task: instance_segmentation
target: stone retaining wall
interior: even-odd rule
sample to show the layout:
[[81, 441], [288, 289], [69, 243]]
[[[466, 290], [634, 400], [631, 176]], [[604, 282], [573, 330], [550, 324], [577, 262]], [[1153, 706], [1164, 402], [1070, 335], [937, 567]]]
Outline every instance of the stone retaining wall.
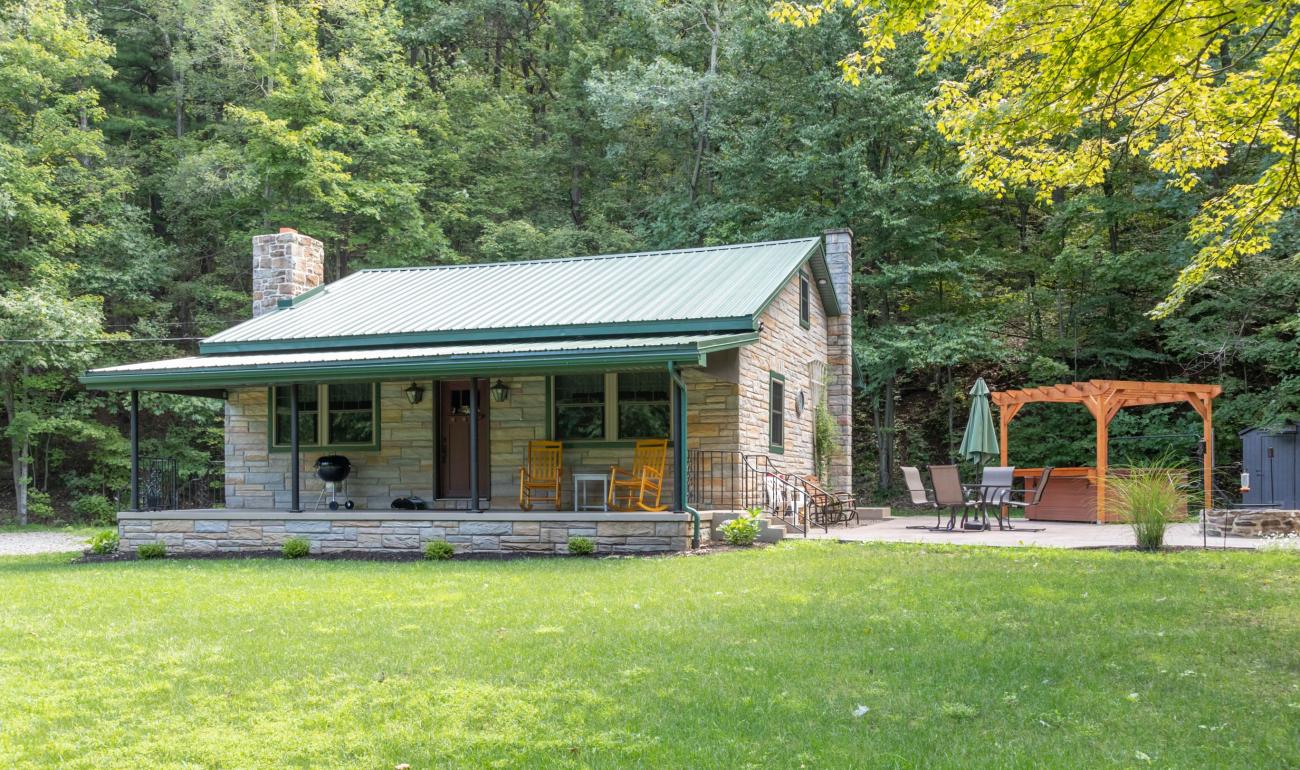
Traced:
[[553, 513], [547, 514], [462, 514], [446, 511], [408, 512], [337, 511], [301, 514], [267, 511], [214, 511], [174, 511], [119, 514], [119, 533], [123, 550], [132, 552], [147, 543], [164, 543], [171, 554], [230, 552], [254, 552], [280, 549], [288, 538], [306, 538], [313, 553], [362, 552], [419, 552], [429, 541], [444, 540], [454, 545], [457, 553], [531, 553], [542, 554], [567, 553], [568, 540], [579, 536], [594, 540], [598, 554], [666, 553], [686, 550], [690, 544], [691, 524], [689, 515], [674, 513], [648, 514]]
[[1268, 535], [1289, 534], [1300, 534], [1300, 511], [1294, 510], [1264, 509], [1214, 509], [1206, 512], [1206, 531], [1209, 536], [1216, 537], [1230, 536], [1245, 537], [1263, 537]]

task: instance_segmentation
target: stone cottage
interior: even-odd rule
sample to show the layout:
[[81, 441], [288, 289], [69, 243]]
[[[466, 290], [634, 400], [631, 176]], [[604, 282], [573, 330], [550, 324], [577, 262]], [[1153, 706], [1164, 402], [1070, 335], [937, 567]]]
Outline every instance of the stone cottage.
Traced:
[[[562, 552], [571, 536], [591, 536], [603, 552], [684, 549], [716, 510], [734, 510], [764, 497], [763, 482], [775, 473], [814, 477], [829, 491], [851, 493], [851, 232], [833, 229], [822, 237], [663, 251], [498, 263], [364, 270], [325, 284], [322, 242], [290, 229], [253, 238], [252, 318], [200, 342], [197, 356], [96, 369], [81, 378], [89, 387], [131, 392], [134, 473], [130, 508], [118, 517], [124, 546], [163, 541], [175, 552], [277, 548], [287, 537], [306, 537], [316, 551], [418, 548], [431, 539], [445, 539], [465, 551]], [[221, 398], [225, 405], [224, 507], [198, 510], [143, 510], [137, 435], [139, 392], [152, 390]], [[601, 505], [604, 490], [575, 486], [632, 462], [637, 441], [669, 440], [662, 511], [614, 512]], [[531, 440], [563, 442], [560, 511], [520, 510], [519, 476]], [[814, 419], [820, 405], [836, 422], [835, 448], [817, 469], [814, 462]], [[332, 486], [318, 478], [317, 460], [339, 455], [351, 464], [346, 481]]]

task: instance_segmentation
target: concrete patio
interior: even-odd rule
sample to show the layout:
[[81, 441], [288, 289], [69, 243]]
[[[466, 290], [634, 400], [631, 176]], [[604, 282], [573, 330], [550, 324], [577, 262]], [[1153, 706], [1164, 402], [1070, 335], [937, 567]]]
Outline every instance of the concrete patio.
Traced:
[[[1100, 524], [1013, 520], [1014, 530], [1006, 531], [995, 528], [988, 531], [931, 531], [912, 527], [932, 526], [935, 522], [935, 515], [922, 516], [902, 516], [878, 520], [867, 520], [862, 525], [850, 527], [833, 527], [827, 534], [815, 528], [808, 535], [809, 539], [827, 539], [851, 542], [891, 542], [1003, 546], [1029, 546], [1063, 548], [1096, 548], [1134, 545], [1132, 529], [1126, 524]], [[1202, 547], [1203, 541], [1199, 522], [1173, 524], [1167, 533], [1166, 544], [1175, 547]], [[1262, 541], [1258, 539], [1238, 537], [1210, 537], [1207, 544], [1212, 548], [1255, 549]]]

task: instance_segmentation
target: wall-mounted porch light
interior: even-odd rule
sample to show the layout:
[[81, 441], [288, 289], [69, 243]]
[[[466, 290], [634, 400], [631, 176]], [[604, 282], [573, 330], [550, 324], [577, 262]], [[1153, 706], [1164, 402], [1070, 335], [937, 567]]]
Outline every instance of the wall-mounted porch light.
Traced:
[[422, 400], [424, 391], [423, 387], [416, 383], [412, 382], [408, 387], [403, 390], [410, 405], [418, 405]]
[[502, 380], [498, 379], [490, 388], [490, 396], [493, 402], [501, 403], [508, 400], [510, 392], [510, 388]]

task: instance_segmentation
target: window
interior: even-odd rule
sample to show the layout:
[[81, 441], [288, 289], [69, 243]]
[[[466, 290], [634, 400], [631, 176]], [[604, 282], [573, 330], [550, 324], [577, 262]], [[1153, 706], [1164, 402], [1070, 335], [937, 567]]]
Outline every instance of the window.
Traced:
[[631, 440], [649, 438], [666, 438], [670, 435], [671, 401], [669, 378], [666, 372], [636, 372], [599, 374], [556, 375], [552, 382], [553, 416], [553, 435], [556, 440]]
[[618, 437], [624, 439], [659, 438], [669, 435], [670, 405], [669, 379], [666, 373], [624, 373], [617, 375], [618, 389]]
[[[376, 445], [377, 402], [375, 384], [335, 384], [331, 385], [298, 385], [299, 429], [299, 444], [304, 447], [370, 447]], [[290, 447], [291, 408], [289, 386], [275, 386], [271, 419], [273, 447]]]
[[799, 285], [800, 296], [799, 301], [800, 323], [803, 328], [810, 328], [811, 320], [810, 282], [807, 276], [801, 273], [799, 277], [800, 284]]
[[769, 450], [782, 453], [784, 444], [784, 384], [784, 378], [780, 375], [771, 372], [769, 383]]
[[555, 428], [555, 438], [559, 440], [605, 438], [605, 378], [602, 374], [559, 375], [554, 378]]

